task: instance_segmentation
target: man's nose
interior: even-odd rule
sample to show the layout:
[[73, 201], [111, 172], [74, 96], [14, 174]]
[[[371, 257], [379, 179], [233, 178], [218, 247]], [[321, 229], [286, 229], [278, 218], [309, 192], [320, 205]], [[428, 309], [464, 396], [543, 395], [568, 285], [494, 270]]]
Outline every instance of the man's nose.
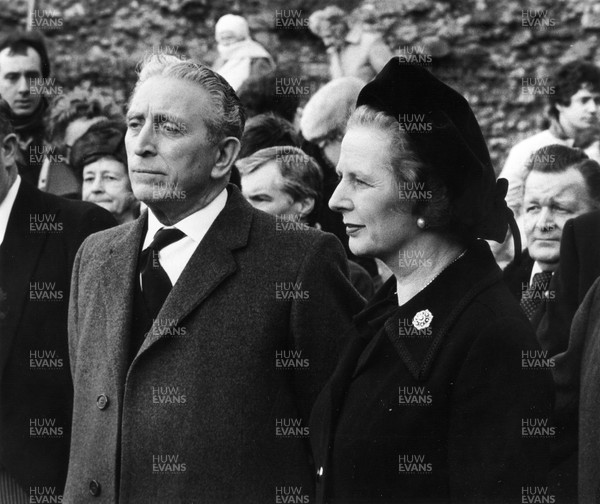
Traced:
[[142, 157], [154, 155], [156, 154], [155, 139], [155, 131], [154, 124], [150, 121], [146, 121], [135, 138], [134, 151], [135, 155]]
[[30, 84], [29, 79], [24, 76], [26, 75], [22, 75], [19, 80], [18, 85], [18, 90], [19, 94], [24, 95], [29, 95], [30, 93]]
[[538, 218], [536, 225], [539, 230], [546, 232], [550, 232], [554, 230], [556, 226], [554, 219], [554, 213], [548, 208], [544, 207], [541, 211]]

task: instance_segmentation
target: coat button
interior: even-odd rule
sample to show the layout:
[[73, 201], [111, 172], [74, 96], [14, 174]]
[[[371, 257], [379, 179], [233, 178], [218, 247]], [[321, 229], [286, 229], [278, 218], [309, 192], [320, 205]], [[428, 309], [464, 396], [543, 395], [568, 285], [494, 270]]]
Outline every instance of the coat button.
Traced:
[[109, 398], [104, 394], [102, 394], [97, 397], [97, 407], [101, 410], [103, 410], [108, 406], [109, 402]]
[[89, 491], [92, 496], [99, 496], [101, 492], [101, 485], [95, 480], [91, 480], [89, 484]]
[[317, 474], [317, 481], [320, 481], [323, 475], [324, 471], [323, 467], [322, 466], [318, 469]]

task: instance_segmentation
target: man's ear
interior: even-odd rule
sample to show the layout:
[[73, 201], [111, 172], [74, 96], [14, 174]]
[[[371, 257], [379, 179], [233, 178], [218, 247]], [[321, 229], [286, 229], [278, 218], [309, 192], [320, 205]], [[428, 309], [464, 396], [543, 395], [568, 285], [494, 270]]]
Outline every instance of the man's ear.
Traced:
[[292, 207], [298, 212], [302, 219], [306, 219], [313, 210], [315, 205], [315, 199], [312, 197], [307, 197], [294, 203]]
[[16, 163], [18, 147], [18, 139], [15, 133], [11, 133], [3, 138], [0, 148], [2, 149], [2, 154], [4, 159], [4, 163], [6, 166], [10, 166]]
[[211, 177], [214, 179], [220, 179], [228, 175], [234, 162], [238, 156], [241, 146], [239, 139], [232, 137], [226, 137], [218, 143], [215, 164], [211, 172]]

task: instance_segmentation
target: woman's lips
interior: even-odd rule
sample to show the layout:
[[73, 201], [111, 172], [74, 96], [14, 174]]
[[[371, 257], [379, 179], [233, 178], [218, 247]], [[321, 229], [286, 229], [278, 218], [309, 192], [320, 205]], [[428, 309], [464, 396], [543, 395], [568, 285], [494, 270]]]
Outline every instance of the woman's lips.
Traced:
[[347, 223], [345, 224], [346, 228], [346, 233], [349, 235], [355, 234], [360, 231], [360, 229], [364, 228], [366, 226], [360, 225]]

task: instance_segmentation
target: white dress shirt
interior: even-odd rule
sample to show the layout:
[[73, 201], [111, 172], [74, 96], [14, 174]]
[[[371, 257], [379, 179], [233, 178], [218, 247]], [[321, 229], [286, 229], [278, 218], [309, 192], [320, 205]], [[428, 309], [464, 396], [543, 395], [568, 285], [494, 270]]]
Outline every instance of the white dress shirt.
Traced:
[[149, 208], [148, 213], [148, 229], [143, 244], [142, 251], [149, 247], [158, 231], [163, 228], [168, 229], [175, 228], [181, 230], [186, 236], [182, 239], [167, 246], [160, 250], [158, 254], [159, 262], [174, 286], [191, 257], [211, 226], [225, 206], [227, 201], [227, 189], [223, 190], [215, 199], [206, 206], [185, 218], [173, 226], [164, 226], [157, 218]]
[[536, 274], [545, 272], [544, 271], [541, 266], [537, 261], [535, 261], [532, 269], [529, 281], [529, 286], [531, 286], [533, 282], [533, 278]]
[[9, 190], [4, 199], [0, 204], [0, 245], [2, 244], [5, 236], [10, 215], [13, 206], [16, 199], [17, 195], [21, 182], [21, 178], [18, 174], [15, 180]]

